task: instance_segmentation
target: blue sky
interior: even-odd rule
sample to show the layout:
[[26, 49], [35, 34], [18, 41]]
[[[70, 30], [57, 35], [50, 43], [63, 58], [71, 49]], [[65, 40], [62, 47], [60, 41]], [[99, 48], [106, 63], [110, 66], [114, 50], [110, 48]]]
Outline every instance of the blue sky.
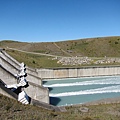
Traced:
[[120, 0], [0, 0], [0, 40], [15, 40], [25, 42], [51, 42], [76, 39], [87, 38], [97, 37], [110, 36], [120, 36]]

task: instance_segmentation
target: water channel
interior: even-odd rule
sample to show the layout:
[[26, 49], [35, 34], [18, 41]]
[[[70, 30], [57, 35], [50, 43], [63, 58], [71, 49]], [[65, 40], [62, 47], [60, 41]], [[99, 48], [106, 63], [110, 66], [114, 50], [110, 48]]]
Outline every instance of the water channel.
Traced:
[[120, 76], [102, 76], [97, 77], [87, 77], [75, 78], [57, 79], [44, 80], [43, 82], [43, 86], [49, 88], [50, 103], [53, 105], [58, 106], [63, 106], [76, 104], [80, 104], [93, 101], [102, 99], [107, 98], [119, 97], [120, 95]]

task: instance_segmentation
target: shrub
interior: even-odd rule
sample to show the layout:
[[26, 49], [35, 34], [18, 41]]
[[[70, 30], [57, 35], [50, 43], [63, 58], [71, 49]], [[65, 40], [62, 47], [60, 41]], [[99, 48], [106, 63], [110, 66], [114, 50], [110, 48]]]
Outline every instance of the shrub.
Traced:
[[116, 42], [115, 40], [115, 44], [118, 44], [117, 40]]
[[35, 64], [35, 61], [33, 59], [33, 64]]

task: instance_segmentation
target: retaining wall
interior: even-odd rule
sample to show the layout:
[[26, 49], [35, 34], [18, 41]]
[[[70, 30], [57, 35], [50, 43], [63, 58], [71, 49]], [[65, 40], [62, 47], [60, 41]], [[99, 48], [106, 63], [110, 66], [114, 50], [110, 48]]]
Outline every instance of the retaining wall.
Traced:
[[105, 76], [116, 75], [120, 75], [120, 66], [101, 66], [97, 67], [99, 66], [95, 66], [93, 67], [89, 67], [73, 68], [64, 68], [48, 69], [39, 69], [37, 70], [38, 74], [38, 76], [42, 78], [43, 79], [49, 79], [64, 78], [74, 78], [81, 77], [96, 76]]
[[[28, 84], [29, 82], [29, 87], [25, 88], [24, 89], [28, 95], [29, 96], [34, 99], [42, 102], [49, 103], [49, 91], [48, 89], [43, 87], [42, 85], [42, 81], [41, 81], [40, 77], [37, 76], [37, 72], [33, 69], [33, 70], [28, 68], [27, 66], [28, 71], [27, 69], [27, 75], [28, 73], [26, 80], [27, 78]], [[6, 53], [2, 51], [0, 51], [0, 79], [4, 81], [5, 84], [16, 84], [17, 82], [17, 80], [14, 75], [18, 73], [20, 67], [20, 63], [19, 63]], [[28, 72], [29, 70], [29, 74]]]
[[11, 85], [9, 84], [17, 84], [17, 80], [16, 80], [14, 76], [13, 78], [13, 74], [12, 74], [8, 71], [1, 65], [0, 66], [0, 79], [4, 80], [4, 83]]
[[[13, 74], [17, 74], [19, 70], [20, 66], [20, 63], [10, 56], [4, 51], [3, 51], [1, 52], [0, 53], [0, 63], [7, 69], [11, 71], [12, 71]], [[26, 71], [28, 75], [27, 77], [28, 81], [32, 82], [39, 85], [42, 85], [42, 82], [40, 78], [39, 78], [37, 73], [35, 69], [32, 69], [28, 67], [26, 67], [27, 69], [27, 71]]]
[[29, 82], [29, 86], [26, 88], [25, 89], [26, 93], [33, 99], [46, 103], [49, 103], [49, 92], [48, 88], [43, 87], [39, 85]]
[[[8, 54], [4, 51], [1, 51], [3, 57], [10, 63], [15, 67], [18, 69], [20, 67], [20, 63], [16, 60], [13, 58]], [[37, 74], [36, 69], [33, 69], [26, 66], [27, 70], [27, 73], [31, 74], [35, 76], [37, 76]]]
[[[34, 99], [42, 102], [49, 103], [49, 90], [48, 89], [43, 87], [39, 85], [28, 81], [29, 85], [26, 89], [25, 87], [24, 89], [28, 95], [30, 97]], [[0, 80], [1, 78], [4, 82], [5, 83], [8, 85], [15, 84], [17, 84], [17, 79], [15, 79], [14, 74], [13, 74], [9, 71], [7, 71], [4, 67], [0, 65]], [[0, 93], [2, 92], [1, 90]]]
[[17, 94], [10, 90], [5, 87], [5, 83], [0, 79], [0, 94], [7, 96], [13, 99], [18, 99], [18, 98]]

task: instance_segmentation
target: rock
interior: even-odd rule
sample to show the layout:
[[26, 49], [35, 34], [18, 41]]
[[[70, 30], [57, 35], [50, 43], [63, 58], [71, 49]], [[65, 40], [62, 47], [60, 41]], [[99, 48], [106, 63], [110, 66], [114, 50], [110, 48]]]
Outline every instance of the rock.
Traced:
[[80, 110], [81, 112], [85, 113], [89, 112], [89, 108], [85, 107], [81, 107]]

